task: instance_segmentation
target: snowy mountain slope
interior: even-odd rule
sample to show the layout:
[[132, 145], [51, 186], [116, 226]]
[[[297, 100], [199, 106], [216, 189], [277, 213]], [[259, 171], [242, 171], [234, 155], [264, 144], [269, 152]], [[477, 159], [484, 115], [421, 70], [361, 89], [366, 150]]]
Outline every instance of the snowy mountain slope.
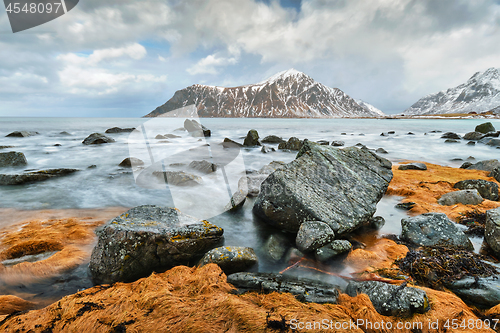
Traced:
[[370, 104], [362, 100], [355, 100], [357, 104], [366, 109], [379, 115], [380, 116], [386, 116], [381, 110]]
[[376, 117], [380, 114], [360, 106], [349, 96], [337, 88], [331, 88], [315, 81], [304, 73], [291, 69], [276, 74], [264, 81], [254, 84], [230, 88], [210, 86], [196, 84], [183, 89], [176, 92], [170, 100], [150, 113], [145, 117], [156, 117], [176, 109], [190, 105], [195, 104], [200, 117], [258, 117], [281, 118], [324, 118], [347, 117]]
[[484, 72], [477, 72], [465, 83], [453, 88], [423, 97], [404, 112], [405, 115], [425, 115], [454, 113], [485, 112], [500, 106], [500, 69], [490, 68]]

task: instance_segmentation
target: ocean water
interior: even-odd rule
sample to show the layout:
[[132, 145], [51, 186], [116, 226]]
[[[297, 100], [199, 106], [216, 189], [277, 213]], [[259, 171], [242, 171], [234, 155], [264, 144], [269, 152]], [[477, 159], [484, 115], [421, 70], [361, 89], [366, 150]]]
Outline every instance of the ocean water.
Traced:
[[[279, 271], [285, 266], [266, 262], [262, 249], [264, 243], [268, 236], [276, 231], [255, 220], [251, 211], [253, 200], [248, 200], [241, 211], [234, 213], [223, 213], [223, 207], [228, 203], [228, 193], [236, 191], [235, 182], [249, 170], [256, 170], [273, 161], [291, 162], [295, 157], [297, 152], [280, 151], [264, 154], [257, 148], [243, 148], [233, 160], [238, 162], [234, 169], [229, 162], [225, 168], [225, 175], [220, 174], [204, 177], [204, 187], [174, 187], [170, 190], [161, 184], [137, 184], [136, 177], [142, 168], [128, 169], [117, 166], [123, 159], [132, 155], [146, 161], [146, 168], [155, 163], [167, 168], [176, 168], [170, 164], [180, 163], [184, 154], [194, 147], [217, 147], [227, 137], [242, 143], [249, 129], [256, 129], [262, 139], [268, 135], [276, 135], [286, 139], [293, 136], [314, 141], [323, 140], [342, 140], [347, 147], [361, 143], [372, 149], [383, 148], [389, 153], [382, 156], [394, 162], [415, 160], [456, 167], [460, 166], [463, 161], [452, 161], [458, 158], [465, 160], [471, 155], [477, 160], [500, 158], [500, 150], [480, 144], [469, 147], [463, 139], [460, 143], [446, 144], [440, 137], [445, 132], [451, 131], [462, 135], [474, 130], [475, 126], [486, 121], [479, 119], [412, 119], [404, 120], [368, 119], [201, 119], [202, 124], [212, 131], [211, 138], [193, 138], [188, 133], [177, 130], [182, 124], [182, 119], [106, 118], [0, 118], [0, 146], [13, 146], [0, 152], [13, 151], [23, 152], [28, 160], [28, 166], [16, 168], [1, 168], [0, 173], [19, 173], [25, 170], [59, 168], [75, 168], [81, 171], [69, 176], [20, 186], [0, 186], [0, 208], [11, 208], [19, 210], [64, 209], [91, 209], [109, 207], [131, 207], [147, 204], [182, 207], [181, 210], [200, 218], [204, 218], [225, 229], [225, 245], [249, 246], [255, 248], [260, 260], [259, 271]], [[385, 196], [378, 206], [377, 215], [383, 215], [387, 222], [381, 233], [400, 233], [400, 219], [407, 215], [393, 207], [401, 198]], [[91, 133], [104, 131], [112, 127], [144, 129], [139, 132], [130, 133], [108, 134], [117, 142], [108, 144], [87, 146], [81, 143]], [[38, 131], [40, 135], [24, 138], [5, 138], [11, 131]], [[155, 135], [171, 133], [182, 137], [167, 139], [168, 143], [155, 139]], [[496, 128], [500, 130], [500, 120], [487, 120], [492, 122]], [[0, 228], [10, 222], [0, 217]], [[395, 134], [384, 136], [379, 134], [395, 130]], [[71, 135], [61, 135], [64, 130]], [[227, 178], [224, 183], [222, 176]]]

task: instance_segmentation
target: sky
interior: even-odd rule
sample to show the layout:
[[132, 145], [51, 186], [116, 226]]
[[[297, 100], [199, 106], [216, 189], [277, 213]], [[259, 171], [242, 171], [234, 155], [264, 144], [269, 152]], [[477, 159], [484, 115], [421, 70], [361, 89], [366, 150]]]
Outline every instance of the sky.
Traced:
[[50, 22], [22, 32], [12, 33], [4, 7], [0, 7], [0, 116], [79, 117], [141, 117], [166, 102], [176, 91], [196, 83], [229, 87], [259, 82], [280, 71], [295, 68], [327, 86], [339, 88], [355, 99], [362, 99], [389, 114], [400, 113], [422, 97], [463, 83], [476, 72], [500, 66], [500, 0], [236, 0], [144, 0], [138, 1], [116, 0], [80, 0], [77, 6], [66, 14]]

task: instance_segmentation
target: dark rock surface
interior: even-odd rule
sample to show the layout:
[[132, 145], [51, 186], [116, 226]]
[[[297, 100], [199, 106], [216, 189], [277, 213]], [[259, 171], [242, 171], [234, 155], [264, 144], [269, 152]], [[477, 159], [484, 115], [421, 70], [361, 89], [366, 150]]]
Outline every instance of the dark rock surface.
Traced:
[[94, 133], [90, 135], [82, 142], [82, 143], [86, 145], [99, 144], [111, 143], [115, 142], [115, 140], [104, 135], [105, 134], [98, 133]]
[[475, 130], [476, 132], [485, 133], [483, 134], [490, 132], [495, 132], [495, 129], [492, 123], [491, 122], [487, 122], [476, 126]]
[[275, 262], [277, 262], [281, 260], [287, 251], [290, 246], [289, 241], [285, 235], [280, 233], [271, 234], [264, 244], [264, 252], [267, 258]]
[[43, 181], [48, 179], [60, 177], [72, 174], [73, 173], [79, 171], [78, 169], [49, 169], [47, 170], [43, 170], [27, 172], [20, 174], [0, 174], [0, 185], [19, 185], [36, 182]]
[[259, 137], [258, 132], [255, 130], [253, 129], [248, 132], [243, 144], [245, 146], [260, 146]]
[[215, 263], [223, 270], [225, 274], [230, 274], [247, 270], [258, 264], [258, 260], [257, 256], [252, 248], [246, 247], [224, 246], [226, 247], [220, 247], [213, 249], [206, 253], [200, 261], [198, 266], [203, 266], [210, 263]]
[[447, 139], [443, 142], [446, 143], [459, 143], [460, 141], [453, 139]]
[[406, 202], [402, 203], [399, 203], [395, 205], [395, 208], [405, 210], [410, 210], [417, 204], [414, 202]]
[[335, 240], [328, 244], [319, 248], [315, 252], [315, 256], [316, 260], [323, 262], [327, 261], [343, 253], [348, 252], [352, 249], [352, 245], [349, 241], [345, 240]]
[[453, 246], [473, 250], [473, 245], [467, 236], [443, 213], [427, 213], [413, 217], [405, 218], [401, 220], [402, 230], [401, 238], [412, 243], [423, 246], [435, 246], [433, 245]]
[[277, 151], [274, 149], [276, 148], [265, 146], [266, 145], [262, 146], [261, 152], [264, 153], [269, 153]]
[[466, 205], [476, 205], [480, 204], [484, 200], [483, 198], [476, 189], [468, 189], [466, 190], [462, 190], [450, 192], [444, 194], [438, 199], [438, 203], [441, 205], [451, 206], [460, 203]]
[[490, 210], [486, 211], [485, 235], [485, 239], [488, 244], [495, 254], [496, 256], [500, 256], [500, 208]]
[[301, 224], [296, 237], [296, 244], [299, 250], [305, 253], [313, 251], [327, 244], [332, 242], [335, 238], [334, 232], [329, 225], [323, 222], [317, 221], [306, 221]]
[[486, 145], [494, 147], [500, 147], [500, 139], [493, 139], [489, 140], [486, 144]]
[[471, 132], [467, 133], [462, 137], [466, 140], [471, 140], [475, 141], [480, 140], [485, 137], [485, 134], [478, 132]]
[[273, 144], [277, 144], [282, 143], [287, 141], [284, 140], [280, 137], [274, 135], [270, 135], [268, 136], [267, 136], [263, 139], [260, 141], [263, 143]]
[[[303, 302], [326, 303], [336, 303], [339, 295], [338, 290], [339, 286], [334, 285], [304, 278], [298, 278], [270, 273], [236, 273], [228, 276], [227, 281], [239, 289], [240, 292], [253, 291], [268, 293], [275, 292], [286, 293], [290, 293], [295, 296], [298, 300]], [[339, 284], [345, 285], [345, 281], [339, 279]]]
[[28, 137], [33, 136], [41, 134], [35, 131], [15, 131], [11, 133], [5, 136], [8, 137]]
[[305, 140], [303, 147], [297, 155], [295, 160], [272, 173], [262, 184], [261, 189], [253, 208], [255, 214], [272, 225], [293, 232], [297, 232], [304, 221], [321, 221], [327, 223], [334, 232], [338, 236], [358, 228], [372, 217], [376, 209], [376, 205], [385, 192], [392, 177], [391, 162], [369, 151], [352, 147], [341, 149], [328, 146], [321, 146]]
[[498, 168], [493, 169], [489, 175], [489, 177], [493, 177], [498, 182], [500, 182], [500, 167], [496, 167]]
[[444, 133], [441, 137], [441, 138], [448, 139], [452, 139], [459, 140], [461, 139], [460, 135], [457, 134], [453, 132], [448, 132]]
[[340, 147], [345, 145], [345, 142], [343, 141], [337, 140], [333, 140], [335, 141], [332, 141], [331, 145], [335, 147]]
[[466, 162], [465, 162], [459, 167], [462, 169], [466, 169], [473, 165], [474, 164], [468, 161]]
[[8, 152], [4, 153], [0, 153], [0, 167], [4, 167], [21, 166], [27, 165], [27, 161], [25, 156], [24, 153], [20, 152]]
[[373, 216], [368, 222], [368, 227], [377, 230], [381, 229], [385, 224], [386, 221], [385, 220], [382, 216]]
[[189, 168], [190, 168], [204, 174], [208, 174], [217, 171], [218, 167], [216, 164], [209, 162], [205, 160], [200, 160], [202, 161], [193, 161], [189, 164]]
[[118, 166], [128, 168], [140, 166], [144, 165], [144, 162], [140, 159], [133, 157], [127, 157], [129, 158], [125, 158]]
[[427, 170], [427, 166], [423, 163], [407, 163], [409, 164], [405, 164], [399, 165], [398, 169], [401, 170]]
[[424, 313], [430, 309], [429, 302], [426, 294], [423, 290], [411, 287], [407, 287], [406, 284], [399, 285], [393, 285], [375, 281], [365, 281], [361, 282], [351, 281], [347, 287], [346, 292], [349, 296], [353, 297], [362, 293], [367, 294], [378, 313], [384, 315], [402, 317], [409, 317], [416, 313]]
[[108, 134], [117, 133], [129, 133], [134, 131], [136, 129], [134, 128], [124, 128], [115, 127], [108, 129], [104, 132]]
[[287, 142], [280, 143], [278, 147], [278, 149], [293, 150], [300, 150], [304, 142], [295, 137], [291, 137]]
[[224, 148], [236, 148], [243, 147], [243, 145], [235, 141], [228, 138], [225, 138], [222, 144]]
[[388, 154], [388, 152], [383, 148], [379, 148], [374, 151], [378, 154]]
[[207, 221], [202, 221], [184, 214], [173, 208], [166, 208], [149, 205], [132, 208], [96, 230], [98, 241], [92, 252], [89, 267], [94, 283], [99, 284], [121, 281], [128, 282], [147, 276], [154, 271], [167, 269], [177, 265], [186, 265], [193, 264], [208, 251], [218, 245], [223, 238], [223, 230]]
[[491, 171], [496, 168], [500, 168], [500, 162], [496, 159], [489, 159], [491, 160], [486, 160], [480, 161], [467, 167], [467, 169], [471, 169], [487, 171]]
[[461, 190], [470, 189], [476, 189], [483, 198], [488, 200], [497, 201], [499, 197], [498, 186], [495, 182], [492, 182], [480, 179], [471, 179], [469, 180], [465, 180], [457, 182], [453, 187]]
[[446, 285], [447, 288], [459, 296], [466, 303], [480, 308], [487, 309], [497, 305], [500, 303], [500, 280], [498, 276], [491, 276], [489, 277], [481, 277], [477, 278], [473, 277], [466, 277]]
[[469, 141], [469, 143], [468, 141], [466, 145], [468, 145], [473, 146], [477, 143], [473, 141]]

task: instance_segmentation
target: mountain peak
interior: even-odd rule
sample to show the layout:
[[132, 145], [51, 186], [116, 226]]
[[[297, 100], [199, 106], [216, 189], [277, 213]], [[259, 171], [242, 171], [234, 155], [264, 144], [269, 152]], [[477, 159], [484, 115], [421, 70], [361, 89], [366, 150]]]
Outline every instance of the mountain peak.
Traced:
[[279, 72], [273, 75], [267, 79], [258, 83], [261, 84], [270, 83], [275, 82], [279, 80], [283, 80], [290, 77], [297, 78], [306, 78], [311, 79], [309, 76], [304, 73], [294, 69], [295, 68], [292, 68], [287, 70]]

